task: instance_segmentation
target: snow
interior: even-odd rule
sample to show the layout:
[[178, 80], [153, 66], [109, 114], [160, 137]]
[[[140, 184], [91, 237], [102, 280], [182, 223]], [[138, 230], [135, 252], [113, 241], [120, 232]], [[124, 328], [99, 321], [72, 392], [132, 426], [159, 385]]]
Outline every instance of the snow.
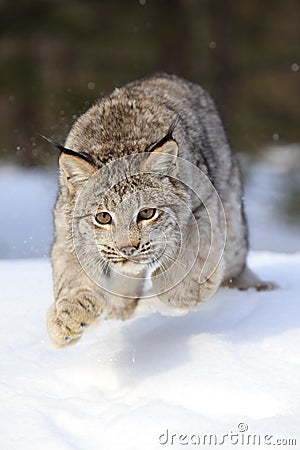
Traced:
[[[249, 224], [251, 248], [257, 250], [268, 250], [280, 252], [293, 252], [300, 251], [299, 216], [297, 222], [281, 212], [289, 200], [289, 190], [291, 185], [300, 186], [300, 147], [295, 145], [285, 146], [286, 147], [271, 148], [264, 152], [264, 158], [255, 163], [250, 166], [248, 177], [245, 184], [245, 204]], [[247, 161], [245, 158], [245, 166], [247, 166]]]
[[[0, 334], [0, 447], [6, 450], [136, 450], [154, 450], [162, 448], [213, 448], [203, 437], [211, 434], [219, 440], [216, 445], [227, 449], [248, 447], [260, 449], [279, 446], [279, 442], [287, 448], [300, 448], [300, 247], [299, 228], [279, 213], [287, 199], [288, 183], [299, 179], [299, 146], [273, 150], [259, 162], [247, 168], [245, 199], [250, 228], [250, 244], [255, 251], [250, 254], [250, 265], [264, 280], [273, 280], [280, 284], [280, 289], [270, 292], [241, 291], [222, 289], [198, 310], [185, 315], [170, 312], [157, 301], [141, 303], [135, 317], [127, 322], [107, 321], [91, 327], [77, 345], [61, 350], [54, 349], [49, 342], [46, 329], [46, 311], [53, 301], [50, 263], [48, 258], [53, 232], [52, 211], [57, 189], [56, 175], [54, 171], [42, 169], [27, 170], [5, 165], [0, 168], [0, 259], [0, 280], [1, 321]], [[261, 439], [260, 445], [246, 445], [247, 438], [253, 441], [256, 435]], [[284, 439], [297, 439], [288, 445]]]
[[[1, 448], [8, 450], [70, 450], [115, 450], [154, 450], [162, 448], [195, 448], [193, 435], [214, 434], [221, 441], [224, 435], [243, 437], [258, 435], [263, 440], [267, 434], [274, 448], [276, 439], [297, 439], [297, 445], [284, 448], [299, 448], [300, 444], [300, 276], [300, 254], [253, 252], [250, 256], [250, 265], [262, 278], [278, 282], [281, 288], [272, 292], [238, 291], [224, 288], [196, 311], [180, 316], [165, 316], [159, 312], [159, 302], [141, 304], [135, 318], [125, 322], [107, 321], [90, 328], [79, 343], [72, 347], [59, 350], [52, 348], [47, 336], [45, 324], [46, 311], [52, 302], [51, 272], [49, 260], [41, 259], [0, 260], [1, 308], [0, 346], [1, 356], [0, 383], [0, 426]], [[223, 448], [245, 448], [227, 441]], [[269, 448], [262, 445], [249, 445], [250, 448]], [[200, 444], [201, 448], [213, 448], [208, 444]]]
[[43, 169], [24, 169], [14, 166], [9, 166], [3, 165], [0, 169], [0, 231], [0, 258], [41, 257], [49, 254], [50, 245], [53, 233], [53, 219], [52, 211], [56, 196], [57, 187], [56, 175], [54, 171]]

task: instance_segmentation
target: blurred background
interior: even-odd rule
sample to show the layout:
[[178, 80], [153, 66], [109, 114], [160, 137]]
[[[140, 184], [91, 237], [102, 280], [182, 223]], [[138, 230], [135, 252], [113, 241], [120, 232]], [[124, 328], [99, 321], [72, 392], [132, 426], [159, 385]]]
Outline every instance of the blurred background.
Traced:
[[246, 189], [245, 200], [250, 223], [252, 248], [286, 252], [300, 251], [300, 106], [300, 0], [275, 0], [268, 2], [253, 0], [127, 0], [120, 1], [96, 0], [20, 0], [16, 2], [0, 0], [0, 246], [0, 258], [47, 256], [52, 236], [52, 209], [56, 194], [57, 152], [39, 137], [39, 133], [63, 142], [74, 120], [99, 97], [130, 80], [158, 71], [174, 73], [200, 84], [212, 94], [219, 108], [233, 148], [238, 153], [243, 169]]

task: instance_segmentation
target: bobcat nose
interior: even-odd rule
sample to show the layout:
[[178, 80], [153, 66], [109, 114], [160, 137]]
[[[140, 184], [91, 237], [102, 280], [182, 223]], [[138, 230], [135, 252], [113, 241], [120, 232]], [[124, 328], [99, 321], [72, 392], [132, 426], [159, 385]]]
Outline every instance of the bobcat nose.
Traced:
[[120, 252], [121, 252], [126, 256], [131, 256], [135, 253], [136, 249], [136, 247], [132, 246], [128, 245], [130, 246], [125, 246], [120, 248]]

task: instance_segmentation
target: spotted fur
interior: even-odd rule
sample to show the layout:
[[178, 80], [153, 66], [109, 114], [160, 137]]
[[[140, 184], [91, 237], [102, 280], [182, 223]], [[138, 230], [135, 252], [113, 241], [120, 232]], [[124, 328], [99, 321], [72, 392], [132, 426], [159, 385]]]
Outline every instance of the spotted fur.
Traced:
[[[190, 309], [210, 297], [220, 285], [242, 277], [245, 283], [246, 259], [248, 250], [247, 227], [243, 208], [241, 180], [238, 165], [229, 145], [215, 104], [207, 92], [199, 86], [174, 76], [162, 74], [135, 81], [113, 91], [111, 95], [101, 99], [76, 121], [67, 138], [60, 157], [60, 188], [55, 209], [55, 236], [52, 255], [55, 301], [48, 314], [48, 329], [54, 345], [61, 346], [76, 342], [80, 338], [85, 327], [98, 318], [116, 317], [123, 319], [130, 317], [143, 293], [143, 283], [146, 273], [152, 270], [153, 292], [163, 301], [173, 306]], [[111, 214], [113, 224], [100, 227], [95, 224], [96, 210], [104, 210]], [[139, 222], [136, 217], [140, 208], [153, 208], [159, 211], [152, 221]], [[119, 249], [134, 245], [134, 255], [129, 261]], [[259, 284], [259, 280], [253, 275], [246, 277], [246, 286]], [[131, 160], [122, 159], [122, 166], [113, 166], [113, 162], [130, 155], [138, 155]], [[100, 177], [91, 190], [85, 188], [100, 172]], [[122, 283], [116, 274], [116, 268], [124, 276]], [[194, 184], [201, 193], [201, 199], [193, 189]], [[226, 230], [226, 240], [224, 249], [222, 241]], [[200, 278], [206, 264], [206, 275]], [[211, 242], [211, 226], [215, 239]], [[191, 163], [188, 168], [182, 160]], [[208, 263], [208, 253], [212, 262]]]

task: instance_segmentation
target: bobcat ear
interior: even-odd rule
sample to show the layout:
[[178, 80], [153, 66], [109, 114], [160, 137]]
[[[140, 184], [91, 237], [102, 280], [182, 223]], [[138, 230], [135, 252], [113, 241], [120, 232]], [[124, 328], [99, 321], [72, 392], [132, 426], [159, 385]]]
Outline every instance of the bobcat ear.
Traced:
[[144, 172], [155, 172], [171, 176], [175, 176], [177, 169], [177, 164], [178, 146], [175, 140], [172, 139], [165, 142], [160, 146], [156, 147], [142, 164], [141, 169]]
[[60, 152], [59, 163], [61, 170], [61, 172], [68, 186], [74, 185], [77, 183], [84, 182], [92, 176], [92, 174], [96, 172], [96, 170], [93, 165], [93, 162], [89, 154], [82, 152], [80, 153], [70, 149], [64, 147], [56, 141], [38, 133], [38, 134], [50, 144], [57, 148]]
[[62, 150], [59, 160], [59, 164], [63, 174], [65, 181], [66, 181], [70, 191], [74, 191], [77, 185], [79, 185], [87, 181], [97, 170], [83, 157], [79, 154], [75, 154], [66, 153]]

